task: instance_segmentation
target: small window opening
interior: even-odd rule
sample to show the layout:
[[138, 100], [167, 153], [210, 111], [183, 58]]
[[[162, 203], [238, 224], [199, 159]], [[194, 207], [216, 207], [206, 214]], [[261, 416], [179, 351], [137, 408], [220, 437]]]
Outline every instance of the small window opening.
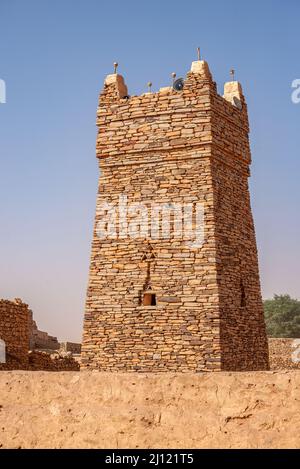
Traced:
[[143, 298], [143, 305], [146, 306], [156, 306], [156, 294], [154, 293], [144, 293]]
[[241, 283], [241, 307], [245, 307], [246, 305], [246, 299], [245, 288], [242, 282]]

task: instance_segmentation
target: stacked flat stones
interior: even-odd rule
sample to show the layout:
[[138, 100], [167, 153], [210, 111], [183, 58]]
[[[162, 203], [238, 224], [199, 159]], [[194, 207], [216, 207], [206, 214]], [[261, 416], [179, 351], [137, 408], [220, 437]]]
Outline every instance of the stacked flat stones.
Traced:
[[[116, 74], [108, 76], [100, 96], [97, 117], [98, 133], [96, 149], [100, 170], [99, 186], [86, 306], [82, 352], [82, 367], [110, 371], [162, 372], [167, 371], [192, 372], [230, 370], [268, 370], [268, 347], [263, 316], [254, 228], [251, 211], [248, 184], [250, 157], [247, 108], [240, 84], [236, 82], [225, 83], [224, 97], [219, 95], [206, 62], [196, 61], [187, 75], [182, 92], [177, 92], [170, 87], [163, 88], [158, 92], [129, 97], [123, 77]], [[102, 217], [100, 207], [103, 201], [118, 205], [119, 195], [127, 196], [128, 203], [142, 202], [150, 210], [152, 203], [203, 203], [205, 211], [205, 243], [197, 249], [188, 248], [187, 240], [177, 239], [173, 232], [170, 239], [141, 239], [135, 238], [98, 239], [96, 228]], [[156, 306], [142, 305], [141, 300], [146, 284], [156, 294]], [[149, 248], [155, 257], [149, 262], [145, 253]]]

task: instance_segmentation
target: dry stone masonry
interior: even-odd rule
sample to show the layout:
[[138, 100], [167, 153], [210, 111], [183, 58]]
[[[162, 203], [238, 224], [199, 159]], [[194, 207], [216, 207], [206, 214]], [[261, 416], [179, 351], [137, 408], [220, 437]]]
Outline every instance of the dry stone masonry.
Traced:
[[46, 371], [79, 371], [80, 367], [79, 363], [71, 354], [62, 354], [61, 352], [57, 352], [49, 353], [38, 350], [34, 350], [29, 352], [28, 358], [29, 360], [29, 369], [33, 371], [43, 370]]
[[57, 337], [51, 336], [46, 332], [39, 330], [36, 323], [33, 319], [32, 312], [30, 312], [29, 324], [30, 330], [30, 350], [38, 349], [57, 350], [60, 348], [60, 344], [57, 339]]
[[[250, 156], [247, 108], [240, 84], [234, 81], [225, 84], [224, 96], [219, 95], [206, 61], [195, 61], [184, 82], [183, 90], [177, 91], [171, 87], [163, 88], [158, 92], [129, 97], [123, 77], [117, 74], [109, 75], [100, 96], [97, 116], [98, 134], [96, 147], [100, 171], [99, 186], [86, 306], [81, 363], [82, 368], [116, 371], [159, 372], [168, 371], [192, 372], [229, 370], [268, 370], [268, 346], [263, 316], [255, 235], [249, 196], [248, 184]], [[192, 246], [193, 236], [183, 239], [177, 236], [173, 226], [170, 237], [133, 236], [138, 230], [131, 231], [131, 236], [122, 235], [124, 226], [135, 220], [132, 210], [125, 221], [119, 214], [113, 237], [99, 237], [99, 224], [103, 216], [103, 202], [117, 206], [121, 197], [126, 196], [127, 204], [143, 203], [150, 214], [151, 204], [201, 204], [204, 208], [204, 242], [199, 246]]]
[[0, 339], [5, 345], [6, 363], [0, 363], [0, 370], [5, 369], [26, 369], [28, 365], [29, 333], [29, 319], [30, 311], [27, 304], [23, 303], [19, 298], [12, 301], [0, 299]]
[[58, 371], [79, 370], [79, 361], [75, 354], [80, 354], [80, 344], [67, 342], [60, 344], [55, 337], [49, 335], [45, 332], [39, 330], [33, 318], [32, 312], [27, 305], [17, 298], [13, 301], [0, 299], [0, 370], [12, 370], [16, 369]]
[[269, 351], [270, 369], [274, 370], [293, 369], [300, 369], [300, 339], [284, 338], [268, 338], [269, 347]]

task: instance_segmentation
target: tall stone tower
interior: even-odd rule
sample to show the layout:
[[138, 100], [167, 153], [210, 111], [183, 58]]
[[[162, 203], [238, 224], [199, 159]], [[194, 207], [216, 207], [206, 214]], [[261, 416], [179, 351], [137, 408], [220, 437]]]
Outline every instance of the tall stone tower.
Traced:
[[105, 371], [136, 371], [143, 372], [176, 371], [189, 372], [232, 370], [268, 370], [268, 349], [261, 296], [255, 235], [248, 190], [250, 156], [247, 108], [240, 84], [236, 81], [226, 82], [223, 96], [218, 94], [207, 63], [201, 60], [194, 62], [181, 88], [165, 87], [158, 92], [129, 97], [123, 77], [117, 73], [107, 76], [100, 98], [97, 119], [98, 128], [97, 153], [100, 169], [99, 185], [84, 326], [82, 353], [82, 368], [95, 368]]

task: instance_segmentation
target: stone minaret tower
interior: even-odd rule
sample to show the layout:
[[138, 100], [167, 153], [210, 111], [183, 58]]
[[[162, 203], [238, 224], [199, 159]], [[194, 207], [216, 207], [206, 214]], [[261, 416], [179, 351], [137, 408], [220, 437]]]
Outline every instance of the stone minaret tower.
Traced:
[[[100, 169], [99, 187], [84, 324], [82, 355], [82, 368], [95, 368], [105, 371], [136, 371], [143, 372], [176, 371], [189, 372], [232, 370], [268, 370], [268, 350], [260, 288], [256, 243], [248, 189], [249, 166], [251, 162], [247, 108], [240, 84], [236, 81], [226, 82], [223, 97], [218, 94], [207, 63], [199, 60], [193, 63], [180, 91], [167, 86], [158, 92], [129, 97], [123, 77], [116, 73], [107, 76], [100, 98], [97, 119], [98, 128], [97, 153]], [[170, 209], [169, 226], [165, 219], [164, 229], [170, 227], [168, 236], [160, 225], [159, 235], [152, 235], [153, 205]], [[183, 207], [192, 206], [192, 229], [186, 233], [181, 228], [187, 225]], [[196, 207], [202, 207], [202, 215], [198, 220]], [[198, 228], [200, 218], [204, 223]]]

